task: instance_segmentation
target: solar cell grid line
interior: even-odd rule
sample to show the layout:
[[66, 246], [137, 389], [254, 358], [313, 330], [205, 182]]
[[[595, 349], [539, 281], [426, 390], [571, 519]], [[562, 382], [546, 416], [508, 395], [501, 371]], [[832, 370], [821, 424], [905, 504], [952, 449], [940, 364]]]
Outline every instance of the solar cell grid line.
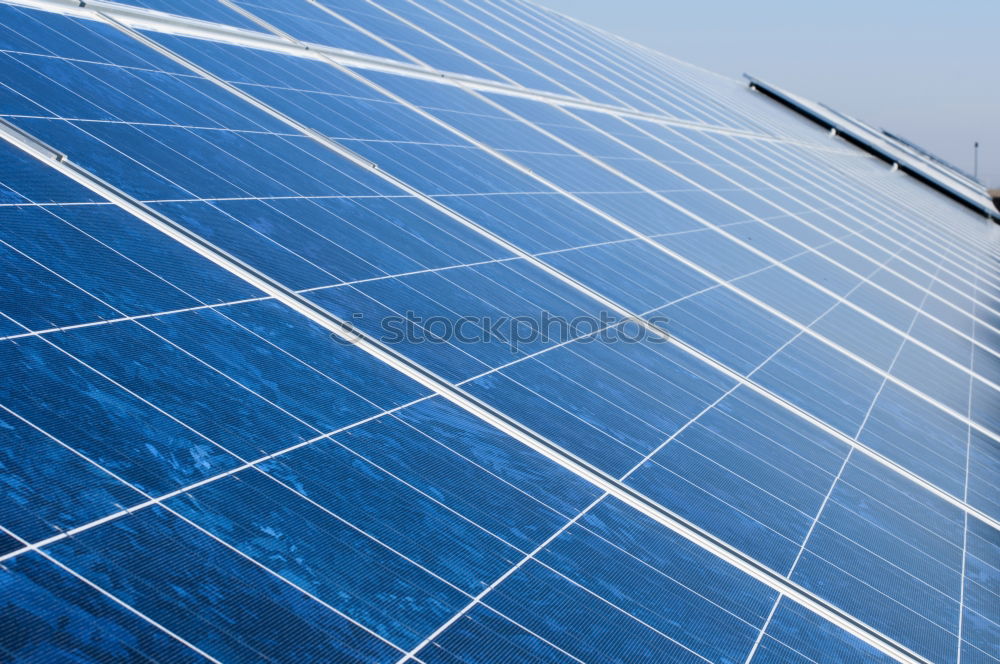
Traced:
[[[538, 174], [514, 160], [509, 156], [486, 146], [475, 139], [471, 140], [507, 163], [554, 188], [573, 200], [598, 213], [602, 211]], [[691, 216], [691, 212], [664, 197], [657, 194], [643, 185], [629, 178], [612, 167], [573, 146], [568, 145], [573, 151], [578, 153], [586, 159], [594, 161], [599, 166], [628, 181], [673, 207]], [[802, 325], [793, 318], [775, 309], [761, 300], [730, 284], [726, 284], [729, 288], [739, 292], [743, 296], [767, 310], [784, 321], [794, 325]], [[813, 331], [808, 331], [810, 335], [815, 337], [825, 344], [830, 346], [850, 357], [867, 368], [883, 374], [885, 372], [870, 363]], [[893, 381], [899, 384], [905, 389], [919, 395], [929, 402], [944, 410], [950, 415], [960, 419], [964, 417], [953, 409], [892, 376]], [[383, 85], [372, 83], [376, 88], [391, 97], [404, 102], [419, 112], [421, 109], [407, 102], [396, 94], [385, 89]], [[800, 278], [822, 292], [827, 292], [836, 299], [842, 299], [841, 297], [809, 279], [796, 274]], [[620, 221], [603, 213], [603, 217], [640, 237], [639, 232], [632, 229]], [[711, 278], [719, 279], [717, 275], [713, 275], [701, 266], [687, 262], [689, 266]], [[675, 258], [680, 258], [660, 243], [653, 243], [656, 248]], [[566, 142], [535, 126], [536, 130], [561, 143]], [[760, 254], [768, 260], [774, 260], [756, 248], [750, 247], [751, 252]], [[714, 227], [708, 222], [695, 215], [704, 225], [714, 228], [717, 232], [725, 233], [719, 229]], [[980, 423], [974, 424], [989, 435], [988, 430]], [[459, 135], [469, 140], [469, 135], [459, 131]], [[738, 244], [747, 245], [736, 237], [734, 241]], [[785, 266], [778, 265], [782, 268], [795, 273]], [[441, 120], [434, 119], [440, 124]]]
[[[786, 212], [790, 212], [789, 210], [785, 209], [784, 211]], [[784, 209], [779, 206], [778, 205], [779, 209]], [[679, 148], [674, 148], [677, 149], [679, 150]], [[891, 271], [891, 268], [890, 269]]]
[[563, 42], [554, 33], [542, 31], [540, 27], [532, 24], [507, 7], [490, 2], [485, 2], [483, 8], [494, 21], [498, 21], [520, 34], [522, 43], [526, 45], [530, 43], [533, 50], [543, 47], [547, 50], [558, 53], [562, 60], [573, 63], [576, 70], [607, 92], [609, 87], [614, 88], [616, 98], [627, 102], [629, 106], [650, 112], [659, 112], [689, 120], [704, 121], [665, 96], [654, 94], [648, 99], [639, 93], [648, 92], [636, 89], [632, 81], [607, 68]]
[[[879, 227], [883, 224], [871, 213], [855, 207], [853, 202], [845, 198], [831, 188], [825, 187], [810, 192], [803, 187], [804, 183], [800, 184], [786, 176], [792, 173], [779, 166], [777, 167], [785, 170], [785, 174], [766, 167], [766, 173], [771, 173], [782, 182], [804, 192], [808, 195], [818, 197], [822, 191], [824, 195], [823, 201], [827, 193], [848, 208], [854, 208], [858, 210], [857, 214], [842, 209], [842, 214], [847, 213], [849, 219], [856, 220], [867, 228], [871, 229], [894, 244], [901, 242], [892, 237]], [[704, 137], [711, 142], [714, 151], [728, 161], [738, 166], [740, 161], [750, 165], [745, 156], [741, 158], [736, 152], [724, 144], [709, 137]], [[942, 267], [945, 273], [953, 275], [962, 284], [969, 284], [968, 278], [957, 274], [953, 269]], [[964, 297], [972, 297], [959, 288], [959, 284], [953, 284], [949, 281], [947, 285], [949, 291], [961, 294]], [[911, 265], [917, 265], [914, 258], [906, 257], [906, 264]], [[869, 253], [858, 247], [857, 251], [861, 251], [867, 255]], [[757, 164], [763, 167], [762, 163], [758, 160]], [[860, 233], [860, 228], [854, 231]]]
[[[828, 188], [854, 193], [863, 197], [858, 203], [867, 200], [867, 205], [887, 218], [899, 217], [901, 210], [909, 210], [912, 215], [922, 215], [926, 212], [913, 206], [912, 197], [904, 196], [895, 197], [895, 204], [890, 206], [884, 201], [880, 202], [870, 198], [870, 193], [859, 187], [848, 185], [848, 181], [831, 179], [826, 169], [820, 168], [814, 163], [808, 163], [803, 160], [804, 155], [788, 152], [784, 157], [790, 168], [792, 163], [798, 162], [809, 172], [815, 174]], [[938, 252], [948, 250], [948, 245], [952, 245], [956, 239], [953, 235], [940, 235], [933, 240], [940, 246], [928, 246], [926, 250]], [[771, 154], [758, 149], [749, 143], [742, 146], [747, 148], [764, 159], [780, 165], [778, 154]], [[891, 233], [901, 234], [897, 228], [883, 224], [884, 228], [878, 232], [881, 237], [890, 237]], [[960, 260], [955, 263], [955, 269], [967, 270]], [[851, 172], [841, 167], [839, 172], [843, 175], [850, 175]], [[837, 168], [837, 164], [831, 163], [830, 167]], [[975, 262], [979, 257], [970, 257]], [[931, 230], [920, 227], [922, 231]], [[970, 259], [962, 257], [966, 262]]]
[[[631, 148], [636, 150], [638, 154], [642, 154], [648, 158], [653, 159], [653, 157], [644, 152], [641, 151], [624, 136], [610, 134], [609, 129], [606, 125], [604, 128], [604, 133], [609, 134], [619, 141], [630, 146]], [[834, 237], [820, 227], [817, 226], [810, 223], [804, 219], [801, 219], [807, 226], [819, 233], [828, 237]], [[732, 180], [729, 177], [713, 168], [712, 165], [700, 159], [700, 163], [706, 163], [705, 168], [727, 179]], [[777, 202], [771, 202], [777, 209], [788, 214], [793, 214], [792, 210], [786, 208]], [[686, 157], [691, 158], [688, 154], [684, 152], [681, 148], [675, 145], [670, 146], [670, 148], [677, 153]], [[791, 237], [795, 234], [785, 233], [786, 236], [790, 237], [803, 246], [806, 246], [806, 243], [798, 237]], [[850, 251], [857, 251], [857, 253], [861, 254], [861, 252], [846, 244], [842, 241], [838, 239], [836, 241], [839, 245], [847, 247]], [[748, 188], [750, 192], [765, 201], [766, 192], [759, 194]], [[819, 211], [814, 208], [810, 207], [809, 210], [822, 215], [831, 221], [832, 218]], [[890, 268], [888, 268], [890, 272], [907, 280], [910, 281], [909, 277], [899, 274]], [[599, 129], [602, 128], [587, 121], [586, 118], [579, 118], [582, 120], [588, 125]], [[951, 303], [939, 297], [936, 294], [934, 295], [951, 306]], [[883, 288], [879, 290], [882, 290], [888, 294], [895, 295]], [[948, 327], [957, 333], [961, 333], [949, 325]], [[591, 116], [591, 120], [598, 121], [599, 119]], [[956, 306], [955, 305], [956, 310], [964, 312]], [[653, 138], [657, 138], [653, 135], [649, 134]], [[662, 140], [657, 143], [663, 144]], [[830, 261], [834, 260], [827, 257]], [[641, 126], [637, 129], [641, 130]], [[900, 301], [905, 301], [900, 298]], [[787, 195], [783, 193], [782, 196]], [[782, 229], [775, 229], [780, 231]], [[647, 134], [649, 132], [643, 132]]]
[[[196, 653], [206, 661], [214, 662], [218, 664], [223, 664], [168, 629], [113, 595], [50, 556], [42, 550], [36, 550], [37, 554], [49, 563], [74, 577], [124, 609], [181, 644]], [[0, 530], [16, 540], [23, 543], [23, 540], [0, 525]], [[145, 658], [144, 654], [140, 652], [132, 652], [133, 655]], [[14, 653], [7, 651], [12, 657]]]
[[[798, 183], [771, 169], [765, 169], [764, 173], [771, 175], [781, 184], [779, 185], [750, 170], [751, 163], [710, 137], [704, 136], [704, 142], [698, 146], [706, 150], [710, 156], [720, 158], [724, 163], [773, 186], [789, 186], [802, 193], [806, 197], [817, 201], [828, 206], [823, 210], [816, 210], [824, 219], [831, 220], [840, 227], [844, 223], [826, 212], [840, 209], [839, 205], [851, 206], [850, 202], [828, 190], [815, 188], [811, 191]], [[858, 215], [848, 214], [847, 218], [871, 228], [871, 224], [864, 220], [865, 217], [872, 219], [869, 214], [859, 213]], [[956, 286], [952, 286], [950, 282], [946, 282], [948, 289], [963, 298], [971, 297]], [[805, 203], [786, 189], [781, 193], [795, 201]], [[849, 251], [869, 257], [863, 250], [848, 245]], [[803, 220], [806, 225], [820, 233], [826, 233], [822, 228]], [[924, 267], [917, 265], [913, 260], [906, 258], [905, 263], [923, 271]], [[695, 135], [686, 133], [684, 137], [694, 142]], [[639, 125], [640, 130], [649, 135], [656, 136]], [[828, 193], [834, 198], [830, 200], [820, 195]], [[968, 281], [963, 279], [964, 284], [970, 285]], [[946, 301], [949, 306], [958, 306], [950, 303]], [[680, 134], [667, 129], [672, 134]], [[632, 122], [633, 127], [639, 124]], [[834, 199], [838, 205], [833, 205]]]
[[[472, 15], [479, 21], [490, 26], [492, 30], [500, 32], [539, 59], [556, 67], [574, 80], [561, 78], [563, 83], [585, 98], [648, 113], [661, 114], [662, 110], [636, 97], [612, 81], [595, 75], [542, 40], [524, 31], [522, 26], [516, 25], [506, 19], [511, 17], [498, 16], [486, 5], [444, 0], [448, 4], [464, 13]], [[606, 88], [609, 84], [616, 90], [613, 92]]]
[[452, 45], [462, 51], [474, 49], [478, 53], [487, 53], [480, 58], [492, 60], [495, 52], [503, 54], [505, 64], [508, 60], [517, 68], [508, 75], [519, 80], [524, 87], [558, 92], [573, 97], [580, 97], [577, 93], [523, 59], [514, 57], [514, 52], [520, 54], [524, 52], [524, 48], [497, 32], [492, 32], [489, 36], [497, 41], [502, 47], [492, 43], [483, 36], [483, 29], [489, 30], [489, 26], [483, 26], [466, 14], [440, 0], [431, 0], [418, 4], [408, 0], [413, 7], [417, 7], [437, 20], [445, 23], [453, 30]]
[[[476, 68], [486, 71], [491, 76], [517, 86], [522, 85], [506, 74], [490, 65], [456, 48], [433, 32], [425, 30], [402, 15], [391, 11], [385, 6], [372, 3], [367, 9], [385, 16], [386, 20], [393, 21], [408, 28], [408, 34], [420, 37], [434, 45], [430, 53], [440, 50], [459, 56], [462, 60], [466, 60], [474, 64]], [[315, 0], [307, 0], [313, 5], [324, 11], [340, 17], [344, 20], [349, 20], [328, 5], [333, 3], [324, 4]], [[415, 45], [408, 40], [404, 40], [401, 49], [405, 52], [407, 48], [412, 50]], [[438, 69], [453, 70], [453, 66], [438, 66], [432, 62], [424, 62], [430, 66]], [[449, 25], [441, 21], [444, 26]], [[436, 58], [436, 62], [442, 62]], [[355, 26], [359, 24], [352, 22]]]

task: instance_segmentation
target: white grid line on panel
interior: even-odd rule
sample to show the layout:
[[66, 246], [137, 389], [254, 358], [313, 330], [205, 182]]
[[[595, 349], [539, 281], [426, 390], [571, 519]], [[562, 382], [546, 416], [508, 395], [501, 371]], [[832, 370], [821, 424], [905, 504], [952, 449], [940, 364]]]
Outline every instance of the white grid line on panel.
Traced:
[[[436, 12], [411, 0], [406, 1], [444, 22], [486, 47], [500, 52], [504, 56], [538, 77], [543, 78], [566, 91], [565, 95], [574, 98], [585, 99], [576, 92], [567, 87], [557, 80], [540, 71], [533, 66], [519, 59], [508, 53], [504, 53], [501, 49], [463, 27], [442, 16]], [[464, 12], [459, 8], [448, 4], [445, 0], [441, 0], [441, 3], [469, 20], [474, 22], [497, 35], [505, 41], [509, 41], [524, 49], [529, 50], [521, 44], [514, 42], [511, 38], [496, 31], [490, 26], [481, 22]], [[463, 54], [474, 62], [481, 62], [467, 53]], [[368, 0], [369, 3], [381, 9], [375, 2]], [[309, 0], [313, 3], [317, 0]], [[458, 47], [453, 46], [457, 51]]]
[[[94, 20], [111, 19], [135, 29], [187, 36], [315, 60], [332, 60], [342, 65], [380, 71], [453, 85], [470, 85], [477, 89], [528, 98], [545, 100], [574, 107], [656, 121], [661, 123], [772, 141], [786, 140], [774, 136], [686, 121], [590, 101], [585, 99], [529, 89], [465, 75], [442, 71], [317, 44], [293, 41], [276, 34], [261, 33], [179, 16], [97, 0], [89, 0], [84, 8], [72, 0], [0, 0], [7, 4]], [[821, 144], [808, 144], [814, 149], [824, 149]]]
[[[346, 156], [356, 163], [372, 169], [372, 164], [332, 141], [295, 121], [288, 118], [229, 85], [213, 76], [209, 73], [162, 48], [130, 30], [122, 28], [141, 41], [199, 73], [262, 109], [268, 112], [342, 155]], [[484, 235], [516, 254], [527, 258], [553, 276], [562, 280], [576, 288], [599, 300], [603, 305], [611, 307], [627, 316], [634, 317], [634, 315], [622, 309], [618, 305], [607, 300], [590, 289], [576, 282], [557, 271], [553, 270], [545, 264], [532, 260], [530, 256], [511, 244], [442, 206], [436, 205], [439, 209], [458, 221]], [[796, 408], [783, 399], [756, 385], [748, 382], [745, 378], [687, 345], [681, 344], [687, 351], [707, 362], [716, 369], [741, 381], [750, 384], [752, 388], [783, 406], [792, 410], [815, 424], [833, 432], [838, 436], [851, 441], [851, 445], [860, 446], [860, 444], [837, 430], [833, 429], [820, 420]], [[912, 480], [917, 482], [948, 500], [954, 502], [955, 498], [937, 488], [867, 448], [861, 446], [862, 450], [877, 460], [904, 474]], [[411, 194], [427, 199], [422, 193], [400, 182], [395, 178], [375, 168], [376, 172]], [[386, 91], [387, 95], [418, 113], [458, 134], [457, 132], [435, 118], [416, 108]], [[347, 73], [378, 90], [379, 88], [359, 75], [341, 67], [334, 62], [330, 63], [343, 72]], [[707, 272], [702, 268], [678, 257], [681, 261], [701, 272]], [[669, 252], [660, 243], [651, 242], [654, 248]], [[587, 204], [583, 204], [590, 209], [601, 215], [607, 217], [603, 213]], [[650, 241], [646, 237], [628, 229], [635, 235], [645, 241]], [[650, 330], [657, 334], [663, 334], [657, 327]], [[992, 523], [988, 516], [982, 515], [988, 522]], [[969, 509], [967, 505], [962, 504], [962, 509]], [[488, 148], [483, 147], [490, 153], [495, 153]], [[712, 275], [717, 282], [719, 278]], [[643, 325], [644, 321], [637, 319]]]
[[[859, 201], [846, 194], [842, 195], [834, 192], [835, 190], [846, 191], [844, 182], [831, 182], [813, 176], [812, 182], [821, 185], [823, 190], [832, 194], [845, 206], [857, 210], [859, 215], [875, 221], [877, 217], [872, 212], [866, 211], [859, 206]], [[755, 163], [793, 187], [805, 191], [803, 187], [793, 182], [773, 169], [764, 166], [764, 160], [772, 162], [780, 169], [788, 169], [790, 164], [777, 162], [777, 153], [765, 154], [751, 143], [747, 142], [743, 146], [758, 156], [759, 160]], [[880, 227], [884, 222], [869, 223], [852, 214], [851, 218], [857, 221], [884, 239], [901, 246], [906, 246], [902, 238], [894, 237]], [[966, 266], [957, 263], [939, 253], [944, 249], [940, 246], [940, 240], [935, 240], [937, 246], [924, 247], [921, 243], [921, 247], [954, 263], [955, 268], [944, 270], [948, 273], [971, 285], [969, 278], [960, 276], [954, 269], [968, 270]], [[901, 219], [900, 232], [904, 226], [909, 233], [905, 239], [912, 242], [917, 239], [912, 236], [913, 231], [921, 229], [911, 224], [903, 225]], [[819, 171], [807, 164], [800, 162], [804, 171], [816, 176]], [[898, 219], [899, 210], [884, 209], [887, 215]], [[950, 287], [956, 292], [966, 297], [970, 297], [955, 287]], [[917, 215], [922, 214], [920, 210], [912, 209], [912, 214]], [[796, 155], [786, 155], [785, 159], [797, 159]], [[862, 192], [855, 190], [856, 195], [861, 196]], [[713, 137], [707, 137], [714, 141], [719, 142]], [[872, 200], [871, 205], [879, 204]], [[908, 259], [907, 264], [913, 264]]]
[[901, 661], [914, 663], [923, 661], [884, 635], [859, 626], [856, 618], [850, 617], [798, 587], [776, 579], [763, 568], [686, 522], [647, 503], [645, 499], [620, 485], [516, 422], [484, 406], [421, 367], [362, 336], [311, 303], [303, 301], [269, 278], [254, 271], [210, 244], [159, 216], [65, 160], [53, 162], [47, 152], [21, 135], [5, 130], [5, 138], [64, 173], [72, 179], [104, 196], [164, 233], [279, 300], [286, 305], [401, 372], [482, 420], [520, 441], [678, 533], [763, 582], [785, 592], [792, 599]]
[[[882, 326], [904, 336], [908, 340], [965, 373], [970, 373], [970, 369], [922, 341], [909, 336], [865, 309], [791, 268], [784, 266], [785, 270], [820, 291]], [[811, 246], [782, 230], [768, 223], [762, 218], [726, 201], [731, 206], [745, 214], [752, 220], [759, 221], [772, 230], [801, 246], [805, 249], [845, 271], [886, 295], [911, 308], [915, 308], [912, 303], [878, 284], [873, 283], [866, 277], [824, 255]], [[511, 115], [555, 140], [559, 141], [582, 156], [586, 156], [599, 165], [663, 201], [662, 195], [598, 159], [591, 157], [581, 150], [513, 112], [503, 109]], [[670, 173], [686, 180], [697, 186], [695, 182], [614, 136], [580, 118], [580, 121], [608, 138], [640, 155]], [[714, 224], [703, 222], [707, 228], [715, 230], [735, 243], [777, 266], [781, 263], [766, 253], [746, 243]], [[933, 317], [927, 316], [956, 334], [975, 342], [968, 335]], [[757, 194], [752, 190], [743, 188], [794, 218], [799, 218], [791, 212]], [[699, 186], [699, 190], [707, 192], [721, 201], [726, 200], [711, 190]], [[692, 160], [723, 178], [729, 178], [697, 160]], [[981, 380], [1000, 392], [1000, 387], [980, 375]], [[1000, 357], [1000, 353], [982, 344], [983, 349]], [[839, 244], [844, 244], [834, 236], [822, 232]], [[680, 148], [669, 146], [673, 149], [687, 156]], [[677, 209], [686, 210], [672, 203]], [[504, 108], [494, 103], [497, 108]]]
[[76, 579], [99, 593], [127, 611], [191, 650], [197, 653], [208, 661], [218, 664], [223, 664], [218, 660], [183, 638], [95, 583], [56, 559], [46, 552], [30, 544], [0, 524], [0, 530], [25, 546], [25, 550], [31, 550], [51, 564], [61, 569]]
[[[541, 132], [551, 139], [564, 144], [578, 154], [645, 191], [654, 197], [712, 229], [748, 250], [789, 273], [848, 307], [854, 309], [879, 324], [895, 331], [890, 325], [853, 303], [845, 301], [843, 297], [808, 278], [779, 263], [763, 252], [720, 229], [698, 215], [673, 202], [598, 159], [580, 151], [525, 119], [482, 96], [477, 97], [493, 105]], [[519, 163], [505, 154], [491, 148], [458, 130], [451, 128], [456, 133], [515, 168], [539, 181], [638, 237], [645, 238], [643, 234]], [[816, 332], [806, 328], [799, 322], [728, 282], [726, 287], [787, 323], [796, 327], [806, 329], [806, 333], [878, 374], [885, 375], [884, 371]], [[968, 418], [897, 378], [890, 377], [896, 384], [961, 421], [965, 422]], [[723, 279], [658, 242], [650, 241], [650, 245], [717, 282], [724, 283]], [[446, 128], [450, 128], [447, 124], [381, 87], [369, 81], [378, 90]], [[968, 369], [935, 349], [925, 347], [927, 351], [967, 373]], [[975, 428], [1000, 442], [1000, 436], [978, 423], [974, 423]], [[912, 343], [922, 347], [927, 346], [922, 341], [909, 338]], [[989, 385], [1000, 392], [1000, 387], [984, 380]], [[752, 219], [761, 220], [753, 215], [749, 215]]]
[[[399, 103], [404, 105], [428, 119], [452, 131], [503, 161], [534, 178], [606, 219], [678, 261], [721, 284], [794, 327], [805, 330], [808, 335], [816, 337], [828, 345], [850, 357], [866, 368], [882, 375], [887, 375], [884, 371], [810, 330], [794, 320], [728, 283], [720, 277], [667, 248], [662, 244], [652, 240], [579, 198], [541, 177], [502, 154], [480, 143], [456, 130], [419, 108], [364, 78], [359, 74], [354, 75]], [[708, 361], [715, 368], [742, 381], [750, 384], [747, 379], [714, 360], [707, 360], [705, 355], [685, 344], [680, 344], [675, 336], [674, 341], [691, 353]], [[796, 408], [783, 399], [752, 383], [753, 388], [784, 406], [805, 417], [814, 423], [821, 423], [822, 421]], [[888, 462], [890, 466], [951, 502], [957, 502], [956, 498], [944, 492], [907, 471], [902, 471], [898, 465]], [[933, 400], [907, 384], [891, 376], [892, 380], [908, 391], [932, 403], [951, 415], [960, 419], [965, 418]], [[874, 458], [884, 463], [889, 460], [865, 447], [845, 434], [822, 423], [823, 428], [834, 431], [838, 435]], [[993, 434], [977, 423], [976, 426], [988, 435], [1000, 441], [1000, 435]], [[662, 199], [680, 211], [693, 216], [689, 211], [670, 202], [666, 199]], [[708, 227], [713, 228], [709, 222], [700, 221]], [[991, 519], [983, 515], [987, 522], [994, 523]], [[598, 295], [601, 300], [605, 300], [602, 296]], [[837, 300], [842, 300], [838, 295]]]

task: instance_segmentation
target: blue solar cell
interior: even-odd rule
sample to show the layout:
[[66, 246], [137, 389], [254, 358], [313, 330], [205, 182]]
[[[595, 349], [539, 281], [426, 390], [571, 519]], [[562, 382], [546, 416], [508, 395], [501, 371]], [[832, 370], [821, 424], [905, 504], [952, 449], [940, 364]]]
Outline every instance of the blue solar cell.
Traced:
[[589, 338], [514, 365], [469, 383], [466, 389], [513, 416], [572, 453], [592, 463], [615, 477], [621, 477], [674, 433], [687, 421], [732, 385], [728, 379], [705, 368], [665, 343], [648, 340], [640, 342], [612, 342], [598, 338]]
[[842, 355], [824, 346], [812, 337], [802, 336], [793, 341], [755, 373], [755, 378], [758, 383], [806, 411], [850, 435], [855, 434], [863, 423], [868, 409], [882, 382], [882, 378], [859, 364], [849, 361]]
[[0, 410], [0, 429], [3, 433], [4, 445], [0, 452], [0, 465], [3, 469], [5, 489], [0, 496], [0, 524], [24, 540], [31, 542], [40, 541], [124, 508], [131, 507], [143, 501], [143, 496], [107, 472], [75, 454], [58, 440], [33, 427], [7, 410]]
[[[838, 604], [869, 624], [937, 662], [956, 655], [960, 600], [963, 520], [958, 509], [890, 475], [888, 471], [869, 460], [856, 457], [850, 461], [834, 490], [791, 578]], [[908, 515], [929, 512], [937, 518], [923, 517], [919, 524]]]
[[829, 664], [849, 662], [875, 662], [887, 664], [895, 660], [853, 636], [783, 598], [779, 603], [751, 662], [758, 664]]
[[904, 467], [931, 481], [935, 485], [954, 495], [961, 495], [965, 481], [967, 438], [968, 426], [947, 416], [939, 410], [927, 407], [924, 403], [901, 387], [887, 383], [872, 406], [870, 415], [858, 437], [860, 441]]
[[568, 664], [577, 660], [519, 625], [487, 607], [477, 604], [425, 647], [417, 652], [416, 657], [427, 664], [486, 664], [497, 661], [497, 656], [506, 657], [511, 661]]
[[792, 564], [841, 462], [847, 451], [844, 446], [819, 429], [796, 422], [781, 422], [777, 407], [745, 392], [745, 387], [725, 399], [672, 440], [631, 477], [628, 483], [672, 510], [779, 571], [786, 572]]
[[17, 629], [3, 634], [2, 650], [11, 661], [66, 661], [81, 660], [98, 662], [167, 661], [191, 664], [210, 661], [159, 627], [145, 620], [70, 573], [32, 552], [7, 562], [0, 571], [0, 585], [4, 590], [3, 612], [7, 627], [16, 620]]
[[737, 294], [719, 287], [701, 293], [697, 293], [663, 310], [669, 321], [666, 326], [674, 336], [739, 372], [748, 375], [795, 335], [794, 328], [766, 314]]
[[0, 403], [31, 422], [43, 422], [46, 433], [70, 445], [77, 451], [147, 492], [161, 494], [235, 467], [239, 463], [234, 457], [136, 397], [126, 393], [105, 378], [63, 353], [58, 348], [39, 338], [30, 338], [16, 342], [6, 341], [0, 344], [0, 352], [9, 378], [0, 388]]
[[160, 507], [153, 507], [50, 546], [50, 556], [85, 576], [101, 576], [101, 586], [114, 595], [127, 597], [129, 605], [218, 660], [265, 657], [278, 662], [320, 662], [334, 652], [344, 662], [363, 662], [396, 656], [399, 650], [363, 628], [313, 600], [299, 588], [293, 587], [193, 526]]
[[[620, 503], [606, 501], [586, 514], [538, 555], [538, 562], [530, 561], [484, 598], [483, 602], [571, 655], [585, 661], [612, 662], [666, 658], [672, 661], [737, 660], [747, 655], [774, 593], [746, 577], [738, 577], [696, 548], [645, 519], [633, 517]], [[684, 605], [685, 611], [675, 614], [669, 608]], [[723, 584], [734, 592], [719, 592]], [[559, 614], [559, 622], [546, 619]]]

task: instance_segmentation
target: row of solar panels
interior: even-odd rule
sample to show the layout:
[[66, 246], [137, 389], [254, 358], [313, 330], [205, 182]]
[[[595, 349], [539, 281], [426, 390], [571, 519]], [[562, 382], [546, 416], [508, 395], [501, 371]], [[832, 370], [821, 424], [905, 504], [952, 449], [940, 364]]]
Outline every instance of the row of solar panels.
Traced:
[[[607, 661], [818, 662], [878, 659], [996, 661], [1000, 567], [996, 228], [933, 192], [815, 133], [804, 123], [735, 84], [617, 42], [525, 4], [312, 2], [240, 7], [298, 39], [434, 67], [618, 107], [617, 112], [540, 101], [531, 91], [487, 92], [450, 73], [439, 82], [378, 68], [348, 69], [323, 51], [248, 48], [236, 32], [213, 41], [107, 24], [86, 8], [71, 16], [0, 5], [0, 114], [8, 123], [0, 166], [0, 335], [2, 339], [0, 557], [5, 568], [0, 651], [13, 661], [52, 661], [72, 655], [97, 661]], [[412, 314], [424, 320], [586, 318], [620, 331], [640, 317], [666, 316], [671, 342], [533, 338], [515, 346], [502, 336], [381, 343], [383, 321]], [[227, 3], [153, 6], [253, 30], [261, 27]]]

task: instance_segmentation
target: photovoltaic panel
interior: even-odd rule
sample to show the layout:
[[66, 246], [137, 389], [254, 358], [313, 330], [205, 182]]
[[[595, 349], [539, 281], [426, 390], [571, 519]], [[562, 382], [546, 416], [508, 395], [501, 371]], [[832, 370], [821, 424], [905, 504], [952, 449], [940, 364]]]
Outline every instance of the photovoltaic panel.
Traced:
[[5, 372], [0, 388], [0, 578], [4, 585], [0, 653], [12, 661], [82, 661], [690, 662], [995, 661], [998, 652], [997, 357], [996, 228], [972, 212], [739, 85], [522, 2], [285, 0], [279, 3], [136, 4], [169, 16], [103, 3], [64, 9], [22, 1], [0, 4], [0, 217], [0, 342]]

